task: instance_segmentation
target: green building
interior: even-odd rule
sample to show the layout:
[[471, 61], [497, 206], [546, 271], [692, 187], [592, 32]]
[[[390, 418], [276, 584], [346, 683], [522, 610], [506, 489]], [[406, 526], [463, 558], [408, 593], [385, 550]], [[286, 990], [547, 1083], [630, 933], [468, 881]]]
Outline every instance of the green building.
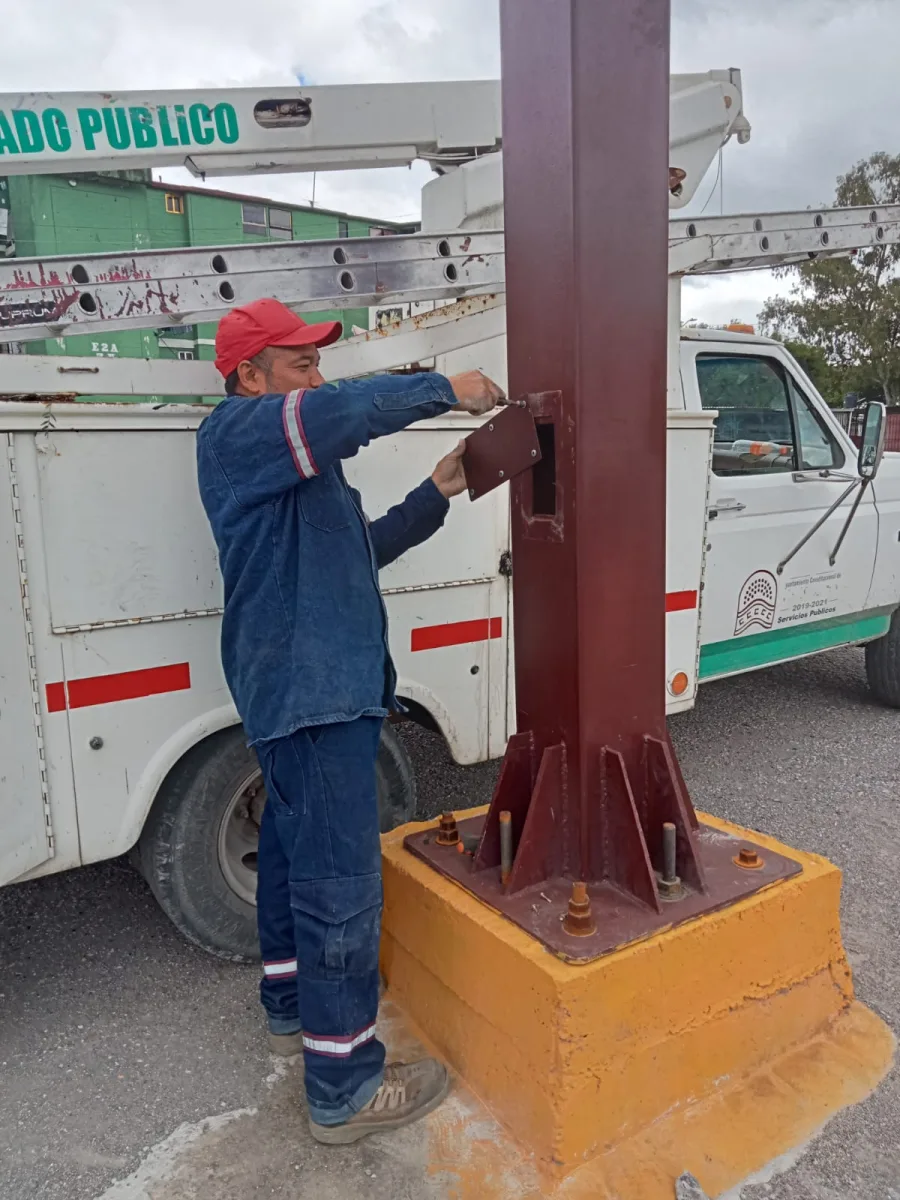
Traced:
[[[162, 250], [186, 247], [386, 235], [415, 231], [417, 225], [371, 220], [327, 209], [271, 201], [255, 196], [154, 182], [149, 171], [123, 171], [71, 176], [41, 175], [0, 177], [0, 254], [18, 257], [89, 254], [130, 249]], [[130, 330], [19, 343], [10, 350], [32, 354], [175, 359], [214, 359], [215, 322], [150, 330]], [[309, 320], [341, 319], [346, 337], [356, 327], [369, 328], [368, 308], [308, 315]]]

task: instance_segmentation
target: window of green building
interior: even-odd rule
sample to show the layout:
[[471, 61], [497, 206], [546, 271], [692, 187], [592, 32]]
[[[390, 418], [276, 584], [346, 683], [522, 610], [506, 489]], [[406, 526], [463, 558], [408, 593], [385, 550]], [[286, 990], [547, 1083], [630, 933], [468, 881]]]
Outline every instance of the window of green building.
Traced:
[[268, 211], [270, 236], [275, 239], [284, 240], [290, 240], [292, 236], [292, 216], [289, 210], [270, 207]]
[[265, 235], [267, 232], [266, 209], [264, 205], [249, 203], [243, 203], [242, 208], [243, 233], [250, 234]]
[[290, 210], [277, 207], [251, 203], [242, 203], [242, 227], [244, 233], [270, 237], [275, 240], [290, 240], [292, 236], [292, 214]]

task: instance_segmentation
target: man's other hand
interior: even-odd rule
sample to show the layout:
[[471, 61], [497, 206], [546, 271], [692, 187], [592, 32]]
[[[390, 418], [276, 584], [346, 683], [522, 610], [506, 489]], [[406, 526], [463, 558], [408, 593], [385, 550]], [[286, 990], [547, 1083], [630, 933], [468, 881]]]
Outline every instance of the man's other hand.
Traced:
[[462, 460], [467, 445], [463, 439], [451, 452], [439, 461], [432, 474], [431, 478], [435, 485], [444, 497], [449, 499], [465, 491], [467, 486]]
[[479, 370], [472, 370], [449, 378], [459, 409], [476, 416], [484, 415], [499, 405], [508, 403], [505, 393], [501, 388]]

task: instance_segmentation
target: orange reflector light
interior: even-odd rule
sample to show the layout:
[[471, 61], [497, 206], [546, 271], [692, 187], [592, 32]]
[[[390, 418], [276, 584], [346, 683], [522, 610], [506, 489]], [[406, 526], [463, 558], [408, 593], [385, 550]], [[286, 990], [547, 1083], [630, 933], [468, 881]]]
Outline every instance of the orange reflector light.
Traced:
[[684, 672], [678, 672], [671, 677], [669, 684], [669, 689], [672, 695], [677, 697], [682, 695], [687, 691], [689, 684], [689, 676]]

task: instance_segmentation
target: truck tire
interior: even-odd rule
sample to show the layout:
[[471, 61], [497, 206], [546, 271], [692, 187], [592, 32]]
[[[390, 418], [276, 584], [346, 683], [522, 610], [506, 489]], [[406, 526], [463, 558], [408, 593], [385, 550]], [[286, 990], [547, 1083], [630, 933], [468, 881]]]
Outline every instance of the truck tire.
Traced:
[[[256, 754], [246, 746], [244, 731], [239, 725], [213, 735], [194, 747], [171, 770], [157, 796], [132, 858], [165, 913], [187, 939], [213, 955], [243, 963], [259, 959], [255, 904], [256, 844], [265, 795]], [[414, 818], [416, 803], [415, 779], [411, 763], [395, 731], [386, 723], [383, 729], [376, 770], [381, 826], [383, 833]]]
[[866, 672], [869, 687], [874, 696], [882, 703], [891, 707], [900, 708], [900, 608], [893, 613], [888, 633], [881, 638], [866, 644], [865, 651]]

